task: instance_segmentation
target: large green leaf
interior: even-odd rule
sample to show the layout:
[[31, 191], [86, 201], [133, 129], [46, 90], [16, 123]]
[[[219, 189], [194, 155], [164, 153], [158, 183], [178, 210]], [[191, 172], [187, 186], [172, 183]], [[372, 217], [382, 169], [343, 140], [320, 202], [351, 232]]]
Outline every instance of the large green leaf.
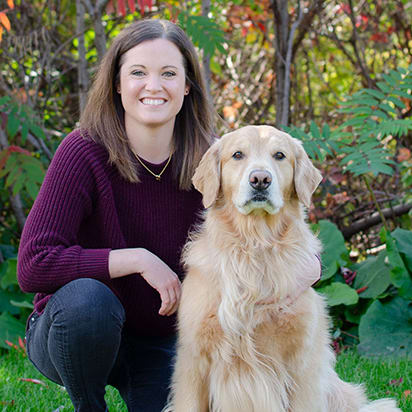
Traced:
[[0, 315], [0, 346], [7, 349], [11, 348], [4, 342], [7, 340], [11, 342], [16, 343], [19, 337], [24, 338], [25, 334], [25, 325], [17, 320], [12, 316], [6, 312], [5, 312]]
[[399, 252], [405, 255], [405, 262], [409, 272], [412, 272], [412, 231], [398, 228], [391, 233], [392, 237], [396, 240], [396, 244], [398, 248]]
[[323, 245], [322, 262], [324, 270], [322, 272], [322, 280], [325, 280], [333, 276], [341, 265], [345, 263], [342, 256], [348, 256], [348, 251], [345, 245], [344, 239], [342, 234], [339, 230], [336, 225], [329, 221], [325, 220], [321, 220], [317, 225], [314, 225], [314, 230], [319, 232], [318, 236]]
[[347, 305], [357, 304], [359, 297], [356, 291], [345, 283], [334, 282], [329, 285], [325, 287], [316, 290], [327, 297], [328, 305], [330, 306], [334, 306], [342, 304]]
[[8, 312], [12, 314], [16, 314], [16, 315], [20, 313], [20, 309], [16, 306], [11, 303], [11, 298], [19, 296], [15, 293], [6, 292], [1, 289], [0, 290], [0, 313], [4, 312]]
[[378, 300], [373, 303], [362, 318], [360, 323], [359, 332], [360, 343], [357, 347], [360, 354], [373, 357], [380, 357], [384, 356], [397, 357], [407, 357], [412, 359], [412, 307], [410, 302], [400, 297], [397, 297], [388, 303], [383, 304]]
[[412, 299], [412, 280], [410, 275], [401, 257], [396, 243], [394, 238], [387, 232], [385, 228], [382, 228], [381, 233], [380, 231], [381, 239], [386, 243], [386, 247], [389, 263], [391, 266], [391, 280], [394, 285], [398, 288], [399, 295], [408, 299]]
[[7, 287], [11, 285], [16, 285], [18, 284], [17, 277], [17, 258], [13, 257], [15, 258], [10, 258], [5, 262], [6, 266], [5, 272], [1, 278], [0, 285], [1, 287], [5, 289]]
[[382, 251], [377, 257], [369, 257], [359, 266], [355, 280], [354, 287], [358, 289], [366, 287], [364, 291], [359, 294], [360, 297], [365, 298], [375, 298], [384, 292], [391, 283], [390, 268], [385, 263], [386, 252]]

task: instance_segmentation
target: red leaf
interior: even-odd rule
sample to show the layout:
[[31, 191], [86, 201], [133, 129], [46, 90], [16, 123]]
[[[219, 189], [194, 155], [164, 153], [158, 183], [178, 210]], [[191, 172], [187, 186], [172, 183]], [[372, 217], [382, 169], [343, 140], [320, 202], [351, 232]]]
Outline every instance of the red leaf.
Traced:
[[20, 378], [19, 380], [27, 382], [30, 382], [36, 384], [41, 385], [47, 388], [48, 388], [48, 385], [44, 382], [40, 380], [36, 379], [28, 378]]
[[12, 9], [14, 8], [14, 4], [13, 0], [7, 0], [8, 7], [11, 9]]
[[18, 350], [18, 349], [17, 345], [16, 345], [11, 342], [7, 340], [5, 340], [5, 343], [9, 346], [17, 350]]
[[2, 170], [7, 162], [8, 159], [10, 155], [10, 152], [7, 150], [2, 150], [4, 151], [0, 152], [0, 170]]
[[106, 14], [111, 14], [115, 12], [115, 9], [113, 4], [113, 0], [110, 0], [106, 6]]
[[257, 23], [257, 24], [261, 31], [264, 33], [266, 32], [266, 28], [264, 24], [260, 22]]
[[124, 17], [126, 16], [126, 8], [125, 1], [123, 0], [118, 0], [118, 10], [120, 14]]
[[389, 382], [389, 385], [393, 385], [396, 386], [400, 385], [403, 381], [403, 378], [402, 377], [398, 379], [394, 379]]
[[133, 0], [128, 0], [128, 4], [130, 12], [133, 13], [134, 13], [136, 9], [135, 5], [135, 1]]
[[359, 294], [365, 291], [368, 287], [369, 286], [365, 286], [363, 287], [358, 289], [355, 291]]
[[26, 350], [25, 344], [23, 340], [19, 335], [18, 342], [20, 347], [23, 351], [25, 354]]
[[31, 156], [31, 153], [27, 150], [18, 146], [12, 145], [11, 144], [7, 150], [11, 153], [14, 152], [16, 152], [28, 155], [29, 156]]

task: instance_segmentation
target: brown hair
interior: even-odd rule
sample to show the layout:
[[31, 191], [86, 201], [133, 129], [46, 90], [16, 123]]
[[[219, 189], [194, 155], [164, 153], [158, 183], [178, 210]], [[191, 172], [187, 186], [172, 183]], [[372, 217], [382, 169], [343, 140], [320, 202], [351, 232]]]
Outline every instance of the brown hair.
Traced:
[[80, 127], [95, 141], [105, 146], [109, 154], [109, 161], [116, 165], [121, 175], [131, 182], [139, 182], [138, 174], [139, 166], [131, 150], [126, 133], [124, 121], [124, 110], [117, 89], [119, 82], [122, 57], [128, 50], [145, 41], [163, 38], [173, 43], [182, 54], [185, 68], [186, 82], [190, 87], [190, 93], [185, 97], [182, 108], [176, 117], [173, 134], [173, 145], [174, 149], [173, 162], [174, 177], [179, 183], [179, 187], [186, 190], [190, 189], [192, 176], [202, 156], [211, 143], [213, 130], [213, 122], [212, 110], [208, 99], [202, 72], [199, 63], [195, 48], [182, 29], [167, 20], [147, 20], [136, 21], [122, 30], [112, 43], [101, 62], [88, 96], [88, 101], [80, 119]]

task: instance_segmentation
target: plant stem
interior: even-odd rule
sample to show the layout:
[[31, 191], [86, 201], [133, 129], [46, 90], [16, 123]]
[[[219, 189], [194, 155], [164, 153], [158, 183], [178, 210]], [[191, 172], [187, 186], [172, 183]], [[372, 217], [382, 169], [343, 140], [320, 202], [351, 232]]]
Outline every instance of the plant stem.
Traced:
[[389, 233], [389, 228], [387, 224], [387, 222], [377, 200], [368, 180], [366, 176], [364, 174], [362, 177], [365, 183], [373, 201], [378, 211], [380, 217], [387, 232]]

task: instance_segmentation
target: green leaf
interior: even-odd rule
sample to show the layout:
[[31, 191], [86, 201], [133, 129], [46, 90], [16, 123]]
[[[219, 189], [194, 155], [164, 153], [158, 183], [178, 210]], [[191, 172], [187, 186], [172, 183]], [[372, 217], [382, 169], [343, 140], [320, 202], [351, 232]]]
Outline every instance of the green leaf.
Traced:
[[5, 312], [0, 315], [0, 346], [7, 349], [11, 348], [4, 342], [7, 340], [11, 342], [16, 343], [19, 337], [24, 338], [25, 334], [25, 325], [17, 320], [7, 312]]
[[398, 99], [394, 97], [388, 97], [387, 100], [388, 100], [395, 104], [395, 106], [396, 106], [402, 109], [406, 108], [405, 104], [399, 99]]
[[8, 96], [4, 96], [0, 98], [0, 107], [8, 103], [9, 103], [10, 99], [10, 97]]
[[389, 262], [392, 268], [391, 271], [391, 278], [392, 282], [399, 290], [399, 295], [408, 299], [412, 299], [412, 281], [410, 276], [400, 255], [396, 244], [394, 239], [391, 234], [387, 232], [383, 227], [380, 233], [381, 238], [386, 244], [386, 246]]
[[412, 273], [412, 231], [398, 228], [391, 233], [391, 236], [395, 239], [398, 250], [400, 253], [404, 254], [405, 258], [406, 265], [410, 273]]
[[20, 312], [19, 308], [16, 307], [11, 304], [10, 299], [11, 295], [10, 292], [7, 292], [1, 289], [0, 290], [0, 313], [4, 312], [8, 312], [15, 315], [19, 314]]
[[321, 220], [318, 224], [314, 226], [315, 231], [320, 231], [318, 236], [323, 245], [323, 251], [321, 256], [323, 268], [322, 275], [322, 281], [331, 278], [336, 272], [340, 266], [340, 265], [345, 263], [344, 256], [348, 257], [348, 251], [345, 245], [345, 242], [342, 234], [339, 230], [336, 225], [329, 221], [325, 220]]
[[11, 113], [8, 117], [7, 126], [6, 130], [10, 138], [12, 138], [16, 135], [19, 128], [20, 122], [19, 118], [13, 114]]
[[381, 357], [385, 356], [392, 357], [406, 357], [412, 360], [412, 308], [409, 301], [397, 297], [390, 302], [383, 304], [379, 301], [375, 301], [368, 309], [364, 316], [361, 319], [359, 330], [360, 343], [358, 346], [358, 350], [361, 355], [373, 357]]
[[310, 125], [310, 131], [312, 135], [315, 139], [320, 139], [320, 131], [317, 125], [313, 120]]
[[46, 136], [42, 128], [37, 125], [33, 123], [30, 123], [29, 126], [30, 129], [33, 134], [37, 137], [44, 140]]
[[33, 200], [35, 200], [36, 199], [40, 188], [39, 187], [36, 183], [34, 183], [31, 181], [26, 181], [26, 185], [25, 186], [28, 193]]
[[329, 306], [334, 306], [342, 304], [349, 305], [356, 304], [360, 298], [355, 290], [345, 283], [334, 282], [329, 285], [325, 287], [318, 289], [317, 291], [322, 294], [326, 296]]
[[365, 92], [375, 97], [380, 100], [382, 100], [386, 98], [386, 95], [379, 91], [374, 89], [364, 89]]
[[10, 258], [3, 263], [6, 264], [6, 268], [5, 273], [2, 277], [0, 282], [0, 286], [4, 289], [11, 285], [18, 285], [17, 276], [17, 259], [16, 257], [14, 258]]
[[357, 289], [367, 287], [364, 291], [359, 294], [359, 297], [364, 298], [375, 298], [382, 294], [388, 287], [391, 284], [390, 269], [385, 263], [386, 252], [382, 251], [377, 257], [369, 257], [363, 262], [361, 264], [357, 271], [357, 274], [354, 283], [354, 288]]

